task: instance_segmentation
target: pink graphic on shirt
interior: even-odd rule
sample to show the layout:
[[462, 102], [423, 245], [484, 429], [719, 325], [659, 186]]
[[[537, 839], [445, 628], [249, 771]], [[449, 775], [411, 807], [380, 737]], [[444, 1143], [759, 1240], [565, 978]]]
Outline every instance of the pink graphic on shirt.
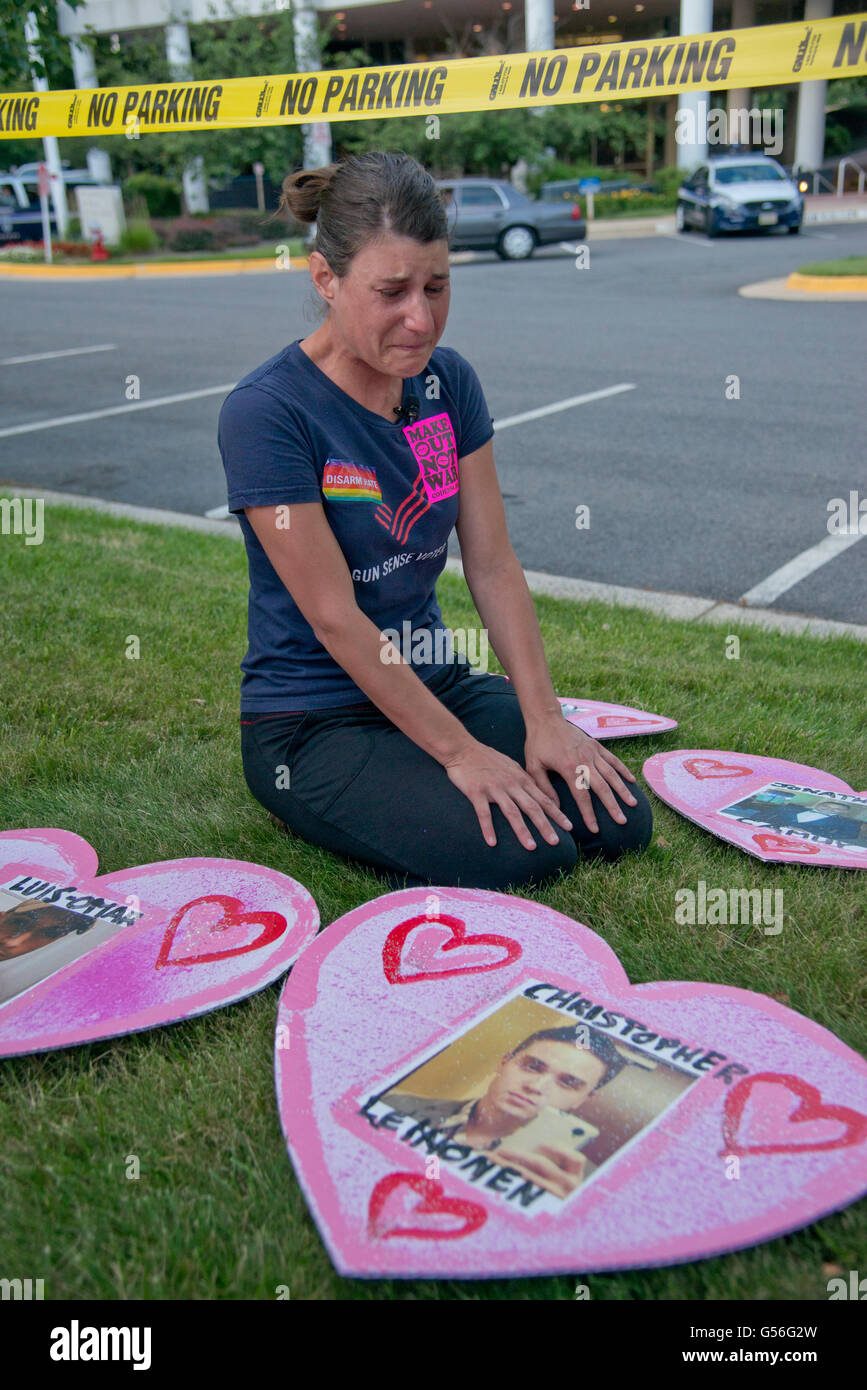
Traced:
[[394, 512], [384, 503], [377, 508], [376, 518], [403, 546], [406, 542], [410, 532], [416, 521], [428, 510], [430, 505], [426, 497], [422, 480], [418, 477], [410, 492], [397, 507]]
[[422, 480], [429, 505], [445, 499], [459, 491], [458, 465], [455, 433], [447, 412], [439, 415], [420, 420], [403, 428], [403, 432], [419, 465]]

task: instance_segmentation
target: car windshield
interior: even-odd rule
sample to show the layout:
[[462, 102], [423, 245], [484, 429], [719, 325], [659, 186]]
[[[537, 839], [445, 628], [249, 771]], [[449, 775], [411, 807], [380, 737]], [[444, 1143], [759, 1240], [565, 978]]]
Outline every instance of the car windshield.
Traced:
[[715, 179], [718, 184], [730, 184], [748, 182], [783, 181], [786, 176], [773, 165], [756, 163], [734, 166], [720, 166], [715, 171]]

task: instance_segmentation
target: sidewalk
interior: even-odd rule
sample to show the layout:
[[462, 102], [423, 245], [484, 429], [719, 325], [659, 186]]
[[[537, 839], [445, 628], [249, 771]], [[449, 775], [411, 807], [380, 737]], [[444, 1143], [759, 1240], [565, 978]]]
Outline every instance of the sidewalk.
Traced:
[[[602, 601], [614, 607], [637, 608], [671, 619], [730, 625], [735, 623], [787, 634], [806, 634], [812, 636], [848, 636], [867, 643], [867, 626], [781, 610], [731, 603], [710, 597], [629, 587], [529, 570], [524, 571], [531, 592], [574, 601]], [[44, 503], [81, 508], [142, 523], [152, 523], [243, 541], [243, 534], [235, 516], [231, 514], [222, 519], [112, 501], [101, 498], [5, 483], [0, 479], [0, 492], [11, 497], [41, 498]], [[445, 571], [463, 576], [462, 562], [458, 557], [448, 557]]]
[[[867, 194], [852, 194], [837, 196], [829, 195], [805, 195], [804, 226], [832, 222], [852, 223], [867, 220]], [[676, 231], [674, 215], [662, 213], [643, 217], [623, 217], [604, 219], [595, 219], [588, 223], [587, 241], [614, 238], [672, 234]]]

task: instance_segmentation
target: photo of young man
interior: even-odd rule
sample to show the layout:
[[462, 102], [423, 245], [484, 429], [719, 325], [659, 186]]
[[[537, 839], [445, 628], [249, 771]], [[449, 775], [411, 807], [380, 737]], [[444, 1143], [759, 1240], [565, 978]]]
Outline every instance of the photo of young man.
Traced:
[[806, 838], [819, 837], [836, 840], [854, 847], [867, 847], [867, 801], [842, 801], [831, 795], [805, 789], [800, 791], [771, 784], [732, 806], [721, 809], [721, 814], [759, 825], [768, 825], [783, 831], [802, 832]]
[[[587, 1160], [577, 1147], [580, 1137], [570, 1141], [570, 1117], [577, 1116], [586, 1100], [615, 1077], [627, 1063], [610, 1039], [593, 1029], [581, 1025], [544, 1029], [530, 1034], [502, 1057], [484, 1095], [474, 1100], [436, 1100], [396, 1090], [381, 1097], [394, 1110], [425, 1121], [451, 1139], [482, 1152], [497, 1150], [497, 1159], [560, 1198], [568, 1197], [584, 1179]], [[519, 1144], [523, 1134], [533, 1124], [534, 1146]]]
[[[5, 1002], [45, 978], [95, 944], [95, 939], [81, 940], [97, 925], [93, 919], [54, 905], [37, 902], [13, 901], [12, 905], [0, 911], [0, 1004]], [[95, 935], [101, 937], [106, 934], [102, 931]]]

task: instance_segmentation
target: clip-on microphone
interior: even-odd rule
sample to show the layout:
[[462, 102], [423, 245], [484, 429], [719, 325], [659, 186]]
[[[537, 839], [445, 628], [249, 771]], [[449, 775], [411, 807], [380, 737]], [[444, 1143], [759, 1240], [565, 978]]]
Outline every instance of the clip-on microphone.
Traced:
[[399, 423], [401, 418], [405, 416], [408, 424], [414, 423], [419, 417], [420, 407], [420, 403], [419, 398], [413, 394], [407, 397], [399, 407], [392, 408], [397, 416], [396, 423]]

